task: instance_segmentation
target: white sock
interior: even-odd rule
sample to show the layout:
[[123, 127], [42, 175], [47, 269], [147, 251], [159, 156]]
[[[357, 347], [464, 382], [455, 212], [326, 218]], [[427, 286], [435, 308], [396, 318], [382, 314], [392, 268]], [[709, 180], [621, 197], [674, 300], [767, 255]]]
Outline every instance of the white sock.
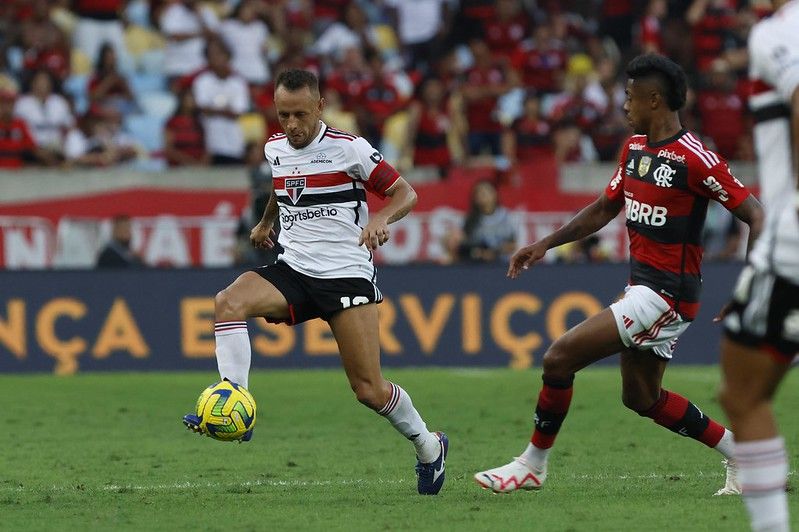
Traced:
[[725, 432], [718, 444], [713, 448], [722, 454], [725, 458], [729, 459], [734, 457], [734, 450], [735, 446], [733, 433], [728, 429], [725, 428]]
[[786, 488], [788, 465], [783, 438], [777, 437], [771, 439], [736, 443], [735, 453], [744, 500], [750, 516], [752, 530], [757, 531], [781, 532], [789, 530], [789, 521]]
[[389, 401], [377, 413], [387, 418], [394, 428], [414, 444], [418, 459], [423, 463], [429, 463], [435, 461], [440, 453], [440, 445], [438, 437], [428, 430], [425, 423], [415, 408], [409, 395], [399, 386], [393, 383], [389, 383], [392, 389]]
[[215, 327], [216, 355], [219, 373], [221, 378], [226, 378], [248, 389], [248, 376], [251, 360], [251, 350], [246, 321], [229, 321], [227, 322], [216, 322]]
[[528, 443], [528, 445], [524, 452], [521, 454], [521, 458], [531, 466], [539, 470], [546, 467], [548, 456], [551, 449], [539, 449], [531, 443]]

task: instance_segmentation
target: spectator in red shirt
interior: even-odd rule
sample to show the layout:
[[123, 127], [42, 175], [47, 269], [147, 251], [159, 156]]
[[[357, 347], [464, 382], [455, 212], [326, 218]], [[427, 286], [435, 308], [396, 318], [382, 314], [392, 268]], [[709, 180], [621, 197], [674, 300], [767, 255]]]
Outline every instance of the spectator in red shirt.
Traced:
[[410, 105], [410, 115], [408, 127], [408, 147], [413, 150], [413, 162], [415, 167], [426, 166], [436, 168], [440, 178], [446, 177], [451, 163], [451, 156], [448, 144], [447, 135], [453, 125], [448, 108], [447, 96], [442, 82], [435, 78], [429, 78], [420, 85], [417, 98]]
[[666, 0], [650, 0], [645, 13], [639, 23], [637, 39], [639, 49], [641, 54], [658, 53], [663, 53], [663, 46], [662, 23], [668, 12], [668, 5]]
[[524, 85], [535, 90], [540, 94], [556, 93], [560, 88], [568, 57], [560, 41], [554, 38], [553, 28], [550, 22], [543, 22], [534, 29], [532, 39], [520, 43], [512, 57], [513, 67], [520, 73]]
[[632, 41], [631, 29], [634, 23], [634, 4], [633, 0], [603, 0], [601, 3], [600, 14], [600, 34], [610, 36], [621, 50], [625, 50], [629, 49]]
[[67, 38], [61, 29], [50, 20], [50, 13], [51, 7], [47, 0], [37, 0], [33, 3], [31, 16], [23, 21], [19, 29], [19, 43], [23, 53], [23, 68], [25, 72], [31, 72], [43, 69], [48, 70], [56, 80], [64, 80], [70, 73], [70, 50]]
[[346, 50], [341, 60], [337, 62], [335, 67], [325, 79], [325, 85], [334, 89], [341, 95], [345, 109], [354, 111], [359, 103], [358, 99], [369, 79], [370, 69], [364, 57], [363, 51], [355, 46]]
[[374, 146], [380, 146], [384, 125], [387, 119], [400, 110], [405, 101], [396, 86], [390, 74], [385, 72], [382, 60], [377, 52], [370, 51], [368, 56], [370, 77], [363, 85], [357, 100], [359, 104], [356, 110], [356, 115], [358, 119], [358, 125], [362, 135]]
[[512, 165], [529, 163], [539, 160], [543, 157], [552, 157], [554, 153], [552, 141], [552, 127], [542, 116], [540, 108], [540, 101], [536, 93], [530, 89], [525, 97], [524, 106], [524, 114], [504, 130], [502, 140], [503, 153]]
[[745, 138], [744, 100], [736, 89], [736, 78], [725, 61], [720, 58], [712, 62], [709, 70], [706, 75], [706, 86], [698, 91], [696, 106], [703, 133], [712, 140], [717, 152], [727, 159], [739, 158], [741, 154], [741, 143]]
[[527, 15], [524, 11], [519, 0], [497, 0], [496, 11], [493, 17], [484, 22], [483, 29], [483, 35], [494, 57], [509, 59], [521, 42], [528, 37], [529, 27]]
[[137, 107], [134, 96], [126, 80], [119, 72], [117, 68], [117, 58], [115, 50], [109, 43], [105, 43], [100, 48], [97, 59], [94, 72], [88, 84], [89, 99], [94, 108], [112, 108], [124, 115], [136, 111]]
[[180, 94], [178, 107], [172, 117], [166, 122], [164, 135], [165, 145], [165, 156], [170, 166], [186, 166], [209, 165], [211, 160], [205, 148], [205, 141], [202, 123], [200, 119], [200, 114], [191, 90], [185, 90]]
[[722, 55], [726, 46], [725, 42], [730, 34], [734, 31], [737, 23], [736, 12], [736, 0], [695, 0], [686, 13], [686, 19], [693, 29], [693, 48], [696, 68], [700, 71], [706, 71], [714, 59]]
[[37, 148], [36, 144], [26, 124], [22, 119], [14, 117], [13, 111], [17, 95], [16, 91], [9, 88], [1, 88], [0, 93], [0, 169], [11, 169], [20, 168], [30, 161], [38, 160], [46, 164], [54, 164], [58, 161], [53, 155]]
[[491, 53], [485, 41], [480, 39], [475, 39], [470, 42], [470, 46], [474, 59], [474, 67], [467, 71], [462, 91], [465, 102], [466, 117], [469, 129], [467, 137], [468, 141], [468, 151], [471, 156], [479, 155], [486, 148], [495, 156], [500, 154], [500, 140], [502, 127], [497, 119], [495, 110], [498, 98], [511, 88], [510, 77], [507, 71], [493, 60]]

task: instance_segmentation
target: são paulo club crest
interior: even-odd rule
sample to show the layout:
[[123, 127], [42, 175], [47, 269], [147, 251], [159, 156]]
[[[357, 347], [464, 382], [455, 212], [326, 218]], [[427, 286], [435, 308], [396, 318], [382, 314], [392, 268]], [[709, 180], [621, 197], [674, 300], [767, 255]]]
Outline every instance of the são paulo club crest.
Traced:
[[297, 177], [295, 178], [285, 178], [285, 189], [290, 199], [294, 205], [296, 205], [304, 190], [306, 186], [306, 177]]

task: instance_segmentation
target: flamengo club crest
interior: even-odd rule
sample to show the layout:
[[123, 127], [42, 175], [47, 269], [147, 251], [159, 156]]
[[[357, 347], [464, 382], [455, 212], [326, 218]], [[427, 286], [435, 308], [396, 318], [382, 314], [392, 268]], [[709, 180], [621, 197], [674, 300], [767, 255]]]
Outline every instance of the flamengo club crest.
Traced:
[[296, 205], [304, 190], [306, 186], [306, 177], [299, 177], [289, 178], [288, 176], [285, 180], [285, 189], [289, 197], [294, 205]]
[[671, 168], [668, 164], [663, 163], [654, 171], [653, 176], [655, 180], [655, 184], [660, 187], [664, 187], [669, 188], [672, 186], [672, 178], [676, 171], [676, 170]]
[[637, 172], [640, 177], [644, 177], [649, 171], [651, 165], [652, 159], [650, 156], [642, 156], [639, 162], [638, 168]]

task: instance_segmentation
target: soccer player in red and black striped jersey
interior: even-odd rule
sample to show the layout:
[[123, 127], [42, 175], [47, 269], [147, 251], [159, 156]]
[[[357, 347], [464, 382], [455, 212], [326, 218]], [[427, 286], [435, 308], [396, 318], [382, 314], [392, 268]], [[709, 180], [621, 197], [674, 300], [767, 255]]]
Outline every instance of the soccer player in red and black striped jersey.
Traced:
[[727, 468], [727, 482], [716, 494], [741, 493], [736, 480], [732, 433], [679, 394], [661, 388], [662, 378], [679, 336], [697, 315], [701, 287], [702, 229], [709, 200], [717, 201], [750, 226], [750, 244], [759, 233], [763, 215], [759, 203], [731, 173], [725, 161], [704, 146], [696, 136], [682, 127], [678, 114], [686, 100], [687, 84], [683, 69], [665, 57], [645, 54], [632, 60], [627, 69], [628, 79], [624, 109], [635, 134], [624, 145], [616, 173], [598, 199], [578, 213], [569, 223], [542, 239], [517, 251], [511, 260], [507, 276], [514, 278], [544, 257], [546, 250], [587, 237], [607, 224], [624, 208], [630, 240], [631, 274], [623, 297], [603, 311], [574, 327], [552, 344], [543, 357], [543, 383], [535, 413], [535, 428], [528, 448], [509, 464], [475, 474], [475, 479], [482, 487], [498, 492], [540, 488], [546, 478], [548, 455], [569, 408], [575, 373], [594, 362], [620, 352], [623, 405], [676, 433], [699, 441], [723, 454]]

